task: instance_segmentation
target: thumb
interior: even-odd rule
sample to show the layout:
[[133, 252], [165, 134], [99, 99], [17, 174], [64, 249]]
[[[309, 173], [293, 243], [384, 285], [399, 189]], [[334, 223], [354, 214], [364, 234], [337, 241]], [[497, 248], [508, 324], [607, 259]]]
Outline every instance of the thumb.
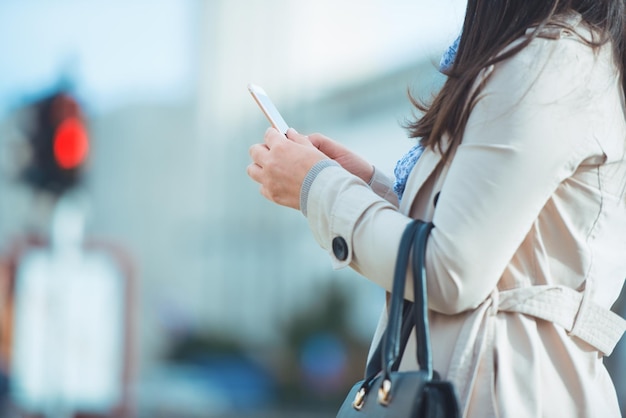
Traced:
[[310, 144], [310, 140], [309, 140], [308, 136], [298, 133], [295, 129], [291, 128], [289, 128], [286, 133], [287, 138], [297, 143], [302, 144]]

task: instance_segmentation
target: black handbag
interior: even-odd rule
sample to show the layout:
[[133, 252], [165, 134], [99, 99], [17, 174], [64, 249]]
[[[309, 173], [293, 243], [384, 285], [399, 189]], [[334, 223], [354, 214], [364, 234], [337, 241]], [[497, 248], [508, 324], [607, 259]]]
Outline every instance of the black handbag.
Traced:
[[[449, 382], [440, 380], [433, 368], [430, 342], [424, 260], [427, 240], [433, 227], [432, 223], [415, 220], [408, 225], [403, 234], [400, 244], [396, 264], [389, 308], [389, 318], [386, 330], [377, 348], [370, 358], [365, 370], [365, 379], [355, 384], [337, 414], [337, 418], [391, 417], [396, 418], [459, 418], [460, 409], [453, 385]], [[417, 357], [421, 370], [402, 372], [398, 371], [400, 360], [414, 326], [416, 330], [417, 344]], [[407, 267], [411, 253], [414, 285], [414, 304], [404, 300], [404, 295]]]

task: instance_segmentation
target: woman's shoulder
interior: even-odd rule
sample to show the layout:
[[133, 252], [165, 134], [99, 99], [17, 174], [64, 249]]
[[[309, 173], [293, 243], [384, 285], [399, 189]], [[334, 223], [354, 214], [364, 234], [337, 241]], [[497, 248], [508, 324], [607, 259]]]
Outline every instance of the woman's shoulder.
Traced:
[[580, 14], [573, 12], [557, 16], [543, 27], [531, 27], [527, 29], [524, 35], [505, 48], [501, 53], [501, 55], [530, 39], [529, 44], [511, 57], [502, 61], [503, 66], [509, 65], [522, 67], [525, 71], [542, 71], [547, 70], [549, 75], [551, 69], [555, 74], [572, 73], [577, 74], [579, 79], [583, 74], [592, 72], [598, 64], [611, 67], [612, 72], [617, 72], [617, 68], [613, 62], [613, 49], [610, 43], [599, 44], [601, 36], [590, 27], [582, 18]]
[[484, 86], [480, 93], [473, 116], [473, 121], [492, 121], [500, 117], [513, 115], [517, 118], [539, 118], [538, 114], [548, 122], [556, 124], [566, 120], [568, 135], [558, 135], [564, 145], [568, 146], [577, 138], [580, 153], [598, 153], [598, 142], [605, 151], [618, 146], [623, 154], [623, 139], [626, 129], [622, 99], [621, 75], [615, 61], [611, 44], [595, 47], [585, 40], [585, 36], [591, 34], [582, 21], [574, 25], [549, 25], [517, 53], [485, 69], [480, 81]]
[[547, 99], [556, 99], [566, 97], [571, 99], [582, 98], [588, 99], [597, 94], [603, 94], [603, 89], [614, 84], [613, 80], [619, 78], [619, 71], [613, 58], [613, 49], [609, 43], [595, 48], [591, 42], [592, 32], [582, 21], [576, 23], [570, 19], [568, 24], [551, 24], [541, 29], [529, 28], [525, 35], [512, 43], [500, 53], [503, 54], [526, 41], [529, 36], [533, 36], [530, 42], [518, 52], [485, 70], [490, 79], [486, 90], [494, 90], [504, 89], [515, 95], [515, 91], [519, 92], [520, 98], [531, 91]]

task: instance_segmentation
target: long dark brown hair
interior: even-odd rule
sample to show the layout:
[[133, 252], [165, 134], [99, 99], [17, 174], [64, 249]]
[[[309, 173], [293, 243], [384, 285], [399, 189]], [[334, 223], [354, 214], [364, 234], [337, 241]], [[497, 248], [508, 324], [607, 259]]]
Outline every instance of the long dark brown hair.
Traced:
[[[545, 26], [554, 23], [557, 16], [570, 11], [577, 11], [586, 23], [599, 35], [599, 39], [590, 40], [590, 44], [596, 48], [608, 42], [613, 44], [616, 62], [622, 73], [622, 87], [626, 92], [626, 77], [624, 73], [626, 54], [626, 35], [625, 0], [468, 0], [465, 19], [457, 55], [453, 65], [446, 73], [448, 77], [444, 85], [430, 105], [425, 104], [408, 93], [412, 104], [424, 115], [406, 124], [410, 137], [419, 138], [424, 146], [438, 149], [443, 152], [444, 160], [447, 160], [461, 142], [466, 123], [486, 80], [478, 88], [474, 88], [475, 79], [484, 68], [513, 56], [529, 44]], [[536, 27], [520, 44], [504, 53], [500, 53], [506, 46], [526, 33], [527, 28]], [[450, 138], [449, 147], [443, 148], [442, 137], [446, 132]]]

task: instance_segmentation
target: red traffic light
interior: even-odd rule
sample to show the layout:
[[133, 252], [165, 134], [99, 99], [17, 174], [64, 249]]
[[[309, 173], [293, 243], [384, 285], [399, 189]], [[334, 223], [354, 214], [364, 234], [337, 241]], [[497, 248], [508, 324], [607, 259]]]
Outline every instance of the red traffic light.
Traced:
[[54, 134], [53, 147], [54, 157], [57, 164], [64, 169], [73, 169], [83, 164], [87, 157], [89, 149], [89, 144], [87, 132], [82, 122], [77, 117], [71, 117], [62, 121], [56, 129]]
[[89, 143], [90, 139], [86, 123], [79, 104], [71, 95], [60, 90], [33, 103], [27, 108], [32, 117], [23, 119], [29, 124], [24, 126], [24, 131], [28, 138], [32, 157], [22, 171], [22, 179], [36, 189], [59, 195], [79, 185], [82, 179], [83, 169], [86, 164], [91, 147]]

